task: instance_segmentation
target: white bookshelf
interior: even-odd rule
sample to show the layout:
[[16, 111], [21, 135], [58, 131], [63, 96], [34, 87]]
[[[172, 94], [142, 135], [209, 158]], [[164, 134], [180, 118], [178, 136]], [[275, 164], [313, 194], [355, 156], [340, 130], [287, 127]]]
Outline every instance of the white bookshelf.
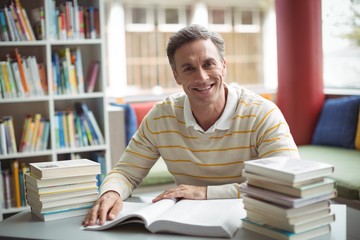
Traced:
[[[0, 41], [0, 47], [1, 51], [0, 56], [3, 59], [5, 55], [12, 52], [14, 48], [18, 48], [21, 55], [26, 56], [36, 56], [37, 62], [41, 62], [45, 63], [47, 80], [49, 91], [46, 96], [36, 97], [25, 97], [8, 99], [0, 98], [0, 117], [11, 115], [13, 119], [16, 140], [18, 151], [22, 133], [23, 123], [26, 115], [38, 113], [50, 120], [50, 135], [47, 149], [42, 151], [26, 152], [19, 152], [12, 154], [0, 155], [0, 162], [2, 165], [15, 159], [26, 163], [44, 161], [58, 161], [70, 159], [70, 154], [77, 154], [84, 158], [91, 158], [93, 153], [99, 151], [105, 151], [107, 170], [110, 170], [111, 163], [110, 159], [108, 115], [106, 110], [107, 102], [105, 94], [106, 74], [105, 70], [106, 66], [104, 32], [105, 25], [104, 10], [104, 2], [101, 0], [77, 0], [79, 6], [93, 6], [99, 9], [100, 33], [96, 39], [81, 39], [59, 40], [52, 38], [47, 34], [45, 40], [27, 41]], [[74, 48], [78, 47], [81, 50], [84, 80], [86, 79], [87, 70], [93, 60], [100, 61], [100, 67], [99, 76], [93, 92], [73, 95], [57, 95], [53, 93], [52, 88], [51, 76], [52, 72], [52, 52], [65, 47]], [[56, 148], [55, 125], [55, 111], [75, 110], [74, 106], [75, 102], [82, 102], [87, 104], [89, 108], [94, 114], [96, 120], [105, 139], [105, 143], [100, 145], [93, 145], [84, 147], [62, 148]], [[52, 0], [20, 0], [30, 19], [30, 13], [31, 9], [43, 6], [45, 10], [46, 34], [50, 31], [49, 14], [48, 10]], [[2, 218], [2, 214], [20, 211], [25, 208], [12, 208], [4, 209], [0, 212], [0, 221]], [[0, 0], [1, 8], [9, 2], [6, 0]], [[65, 2], [64, 0], [56, 0], [56, 5]], [[4, 186], [0, 185], [0, 189]]]

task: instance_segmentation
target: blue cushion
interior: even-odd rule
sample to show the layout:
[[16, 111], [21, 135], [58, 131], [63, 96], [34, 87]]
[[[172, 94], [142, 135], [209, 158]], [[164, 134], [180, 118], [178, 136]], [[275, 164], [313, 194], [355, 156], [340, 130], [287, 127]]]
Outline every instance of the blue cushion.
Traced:
[[[118, 106], [124, 108], [125, 112], [125, 123], [126, 129], [125, 127], [126, 133], [125, 132], [126, 137], [126, 144], [127, 146], [133, 136], [137, 130], [137, 118], [135, 112], [131, 106], [131, 105], [126, 103], [122, 104], [111, 102], [113, 103], [109, 103], [113, 106]], [[114, 129], [110, 129], [111, 132]]]
[[330, 99], [326, 100], [323, 107], [320, 117], [313, 136], [312, 143], [316, 145], [326, 145], [342, 147], [347, 148], [354, 148], [355, 137], [357, 126], [358, 116], [359, 112], [360, 98], [359, 96], [352, 96], [350, 97], [345, 97]]

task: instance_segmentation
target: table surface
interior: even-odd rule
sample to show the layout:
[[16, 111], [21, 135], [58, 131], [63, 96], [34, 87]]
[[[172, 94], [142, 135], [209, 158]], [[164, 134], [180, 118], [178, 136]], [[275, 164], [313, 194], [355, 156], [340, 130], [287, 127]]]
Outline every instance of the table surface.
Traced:
[[[54, 221], [42, 222], [31, 214], [30, 209], [19, 213], [7, 219], [0, 223], [0, 239], [55, 239], [75, 239], [79, 240], [86, 239], [99, 239], [103, 240], [112, 239], [124, 239], [139, 240], [176, 239], [180, 240], [193, 239], [210, 239], [208, 238], [180, 235], [160, 233], [155, 234], [148, 232], [142, 224], [134, 223], [123, 225], [118, 227], [114, 227], [105, 231], [84, 231], [80, 229], [83, 216], [77, 217], [73, 217]], [[315, 239], [322, 240], [346, 240], [346, 205], [332, 204], [330, 210], [336, 214], [336, 221], [332, 225], [332, 233], [324, 235]], [[246, 239], [267, 240], [267, 237], [245, 229], [240, 228], [232, 239]], [[132, 197], [130, 201], [140, 201], [141, 197]], [[215, 239], [219, 238], [211, 238]]]

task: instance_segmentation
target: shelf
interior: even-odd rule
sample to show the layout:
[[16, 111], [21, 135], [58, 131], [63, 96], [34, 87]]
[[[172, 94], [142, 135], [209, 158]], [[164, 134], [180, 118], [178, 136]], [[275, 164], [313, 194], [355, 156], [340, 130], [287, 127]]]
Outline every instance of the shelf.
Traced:
[[21, 46], [45, 46], [47, 45], [47, 41], [42, 40], [38, 40], [36, 41], [18, 41], [4, 42], [0, 42], [0, 45], [5, 47], [6, 46], [12, 47], [13, 45], [14, 47]]
[[99, 151], [106, 150], [106, 145], [96, 145], [92, 146], [80, 147], [73, 148], [69, 148], [57, 149], [55, 150], [56, 154], [60, 154], [75, 153], [88, 152], [95, 151]]
[[10, 208], [6, 208], [2, 210], [3, 215], [4, 214], [8, 214], [15, 213], [22, 211], [28, 210], [31, 208], [28, 206], [25, 207], [15, 208], [14, 207]]
[[0, 104], [3, 103], [14, 103], [31, 102], [36, 102], [45, 101], [49, 101], [49, 96], [42, 96], [38, 97], [26, 97], [16, 98], [0, 99]]
[[102, 98], [104, 97], [104, 93], [100, 92], [96, 92], [92, 93], [88, 93], [72, 95], [55, 95], [53, 96], [54, 100], [61, 100], [78, 99], [83, 99], [98, 98]]
[[102, 40], [100, 39], [73, 39], [69, 40], [52, 40], [48, 42], [52, 45], [76, 45], [74, 46], [81, 45], [86, 45], [84, 44], [93, 45], [102, 44]]
[[[16, 63], [13, 50], [17, 49], [24, 65], [24, 59], [35, 57], [37, 64], [42, 63], [45, 68], [46, 81], [41, 82], [40, 92], [33, 92], [32, 96], [26, 97], [8, 98], [8, 96], [15, 96], [15, 94], [8, 94], [7, 98], [3, 98], [0, 91], [0, 117], [11, 116], [13, 121], [14, 137], [18, 152], [22, 138], [25, 119], [28, 117], [41, 116], [42, 122], [49, 126], [49, 137], [45, 145], [43, 140], [36, 145], [26, 149], [47, 149], [33, 152], [20, 152], [8, 154], [1, 154], [1, 152], [13, 152], [0, 147], [0, 168], [7, 173], [12, 171], [13, 163], [17, 160], [19, 164], [26, 165], [32, 162], [46, 161], [51, 162], [66, 160], [79, 157], [86, 158], [96, 161], [95, 157], [97, 152], [105, 153], [106, 169], [108, 173], [111, 166], [110, 159], [108, 118], [106, 109], [107, 101], [105, 93], [107, 76], [106, 67], [104, 32], [105, 23], [104, 12], [104, 2], [100, 0], [87, 1], [79, 0], [78, 5], [86, 8], [90, 6], [97, 8], [99, 13], [98, 24], [93, 28], [87, 29], [96, 29], [96, 33], [90, 36], [93, 38], [58, 40], [49, 35], [45, 36], [45, 40], [27, 41], [0, 41], [0, 56], [6, 64], [10, 63], [9, 69], [15, 70], [11, 64]], [[92, 113], [104, 140], [99, 141], [101, 145], [90, 145], [98, 142], [89, 140], [87, 144], [65, 144], [65, 146], [81, 146], [83, 147], [58, 148], [60, 139], [55, 134], [59, 132], [56, 126], [61, 120], [55, 116], [60, 112], [74, 114], [80, 122], [76, 122], [74, 116], [75, 129], [86, 129], [82, 116], [78, 117], [80, 111], [76, 111], [75, 106], [78, 102], [86, 104]], [[55, 17], [50, 19], [51, 5], [54, 1], [46, 0], [19, 0], [32, 22], [31, 10], [41, 7], [45, 8], [45, 33], [50, 34], [52, 29], [52, 19], [59, 19]], [[98, 69], [93, 91], [83, 93], [82, 88], [69, 88], [68, 86], [74, 82], [87, 85], [88, 69]], [[56, 86], [53, 82], [54, 77], [53, 58], [55, 52], [59, 54], [62, 65], [58, 65], [62, 75], [60, 75], [61, 91], [53, 92]], [[29, 64], [28, 70], [24, 70], [25, 82], [35, 82], [40, 78], [33, 74], [35, 64]], [[75, 141], [83, 141], [85, 137], [90, 139], [89, 132], [70, 130], [68, 132], [75, 135]], [[27, 207], [3, 209], [0, 214], [14, 213], [29, 208]], [[0, 0], [0, 9], [9, 4], [9, 0]], [[58, 8], [60, 4], [70, 1], [56, 0], [54, 5]], [[67, 124], [71, 123], [71, 119], [64, 115], [63, 123]], [[21, 76], [14, 85], [24, 85]], [[38, 142], [35, 137], [25, 147]], [[62, 52], [70, 52], [70, 61]], [[4, 193], [3, 185], [0, 181], [0, 192]], [[16, 96], [25, 96], [17, 89]], [[13, 59], [6, 62], [5, 60], [8, 55]], [[83, 78], [82, 82], [79, 73], [82, 73]], [[74, 59], [82, 59], [76, 63]], [[72, 94], [57, 94], [72, 92]], [[93, 65], [94, 61], [99, 65]], [[38, 135], [33, 136], [41, 136], [38, 130]], [[11, 177], [10, 181], [14, 181]]]
[[7, 159], [16, 159], [25, 158], [41, 156], [47, 156], [52, 154], [52, 151], [50, 150], [45, 150], [47, 151], [30, 152], [23, 152], [12, 154], [4, 155], [0, 155], [0, 160]]

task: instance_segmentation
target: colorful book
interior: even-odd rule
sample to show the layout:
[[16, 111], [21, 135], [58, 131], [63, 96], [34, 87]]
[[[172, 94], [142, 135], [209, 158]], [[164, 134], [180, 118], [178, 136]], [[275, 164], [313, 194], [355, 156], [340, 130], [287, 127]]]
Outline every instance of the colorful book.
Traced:
[[19, 164], [18, 160], [13, 160], [12, 165], [12, 174], [14, 190], [15, 195], [15, 199], [16, 207], [20, 207], [22, 206], [21, 201], [20, 185], [19, 176]]
[[100, 65], [98, 61], [93, 61], [90, 65], [87, 72], [86, 81], [86, 92], [93, 92], [97, 81], [99, 76], [99, 65]]
[[25, 76], [24, 70], [22, 62], [22, 59], [19, 53], [18, 48], [15, 48], [14, 51], [14, 58], [15, 58], [18, 65], [19, 72], [22, 84], [25, 94], [26, 95], [28, 95], [29, 91]]

